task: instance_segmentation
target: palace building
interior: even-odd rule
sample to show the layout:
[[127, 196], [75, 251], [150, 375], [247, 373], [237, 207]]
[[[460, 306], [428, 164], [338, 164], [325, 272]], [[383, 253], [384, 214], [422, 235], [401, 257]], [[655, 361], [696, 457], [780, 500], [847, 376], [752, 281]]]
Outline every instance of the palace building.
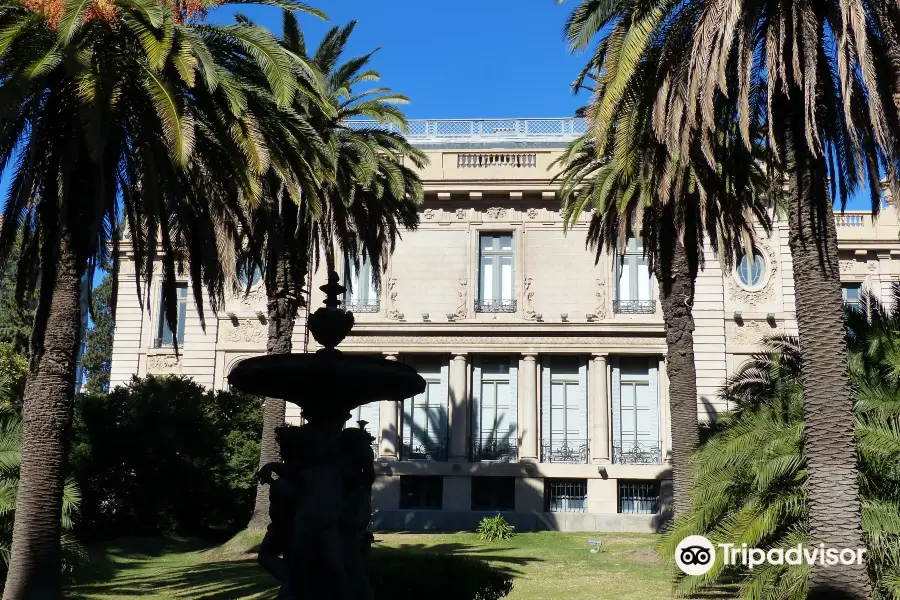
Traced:
[[[670, 455], [671, 441], [665, 337], [657, 283], [649, 271], [640, 239], [631, 239], [616, 252], [596, 254], [585, 245], [589, 214], [565, 233], [548, 166], [586, 126], [579, 119], [413, 120], [408, 137], [429, 155], [430, 165], [421, 172], [426, 191], [418, 230], [404, 233], [376, 289], [368, 265], [341, 274], [353, 282], [344, 304], [355, 313], [357, 325], [340, 349], [412, 364], [428, 383], [425, 392], [404, 402], [380, 402], [361, 407], [351, 421], [365, 420], [377, 443], [374, 525], [384, 529], [469, 529], [484, 516], [501, 512], [520, 529], [655, 531], [664, 524], [671, 493]], [[169, 332], [159, 309], [159, 278], [155, 278], [143, 311], [135, 290], [134, 265], [125, 254], [121, 267], [110, 385], [125, 385], [133, 375], [180, 374], [213, 388], [227, 388], [227, 374], [240, 360], [264, 353], [267, 333], [265, 290], [254, 281], [249, 294], [235, 295], [216, 316], [207, 305], [204, 331], [185, 282], [181, 283], [178, 332]], [[797, 333], [793, 276], [786, 222], [777, 222], [771, 235], [760, 235], [756, 257], [744, 257], [728, 272], [709, 250], [696, 287], [694, 344], [698, 387], [698, 418], [708, 419], [729, 408], [718, 396], [724, 381], [757, 349], [763, 336]], [[888, 300], [892, 283], [900, 279], [900, 225], [894, 210], [885, 210], [877, 220], [867, 212], [849, 212], [836, 216], [845, 302], [858, 307], [861, 288]], [[294, 352], [316, 351], [301, 314], [294, 333]], [[321, 306], [325, 271], [314, 273], [310, 308]], [[288, 405], [289, 423], [300, 418]], [[179, 355], [173, 351], [173, 335], [178, 337]]]

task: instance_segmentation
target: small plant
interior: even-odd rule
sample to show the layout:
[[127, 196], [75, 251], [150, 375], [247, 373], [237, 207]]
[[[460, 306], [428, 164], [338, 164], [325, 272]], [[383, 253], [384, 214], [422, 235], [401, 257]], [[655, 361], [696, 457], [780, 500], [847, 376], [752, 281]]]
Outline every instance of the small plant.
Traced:
[[479, 524], [477, 531], [480, 540], [490, 542], [507, 540], [511, 538], [515, 535], [515, 527], [509, 524], [501, 514], [494, 517], [485, 517]]

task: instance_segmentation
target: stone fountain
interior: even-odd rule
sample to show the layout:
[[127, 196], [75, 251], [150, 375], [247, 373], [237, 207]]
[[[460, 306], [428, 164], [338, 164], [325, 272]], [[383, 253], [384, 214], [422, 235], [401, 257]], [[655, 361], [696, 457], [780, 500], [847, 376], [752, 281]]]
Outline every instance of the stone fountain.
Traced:
[[260, 480], [270, 486], [270, 524], [259, 550], [259, 562], [281, 582], [278, 599], [370, 600], [372, 595], [368, 574], [368, 559], [373, 539], [368, 529], [371, 516], [371, 490], [374, 479], [373, 437], [363, 428], [344, 428], [354, 408], [373, 401], [406, 399], [424, 391], [426, 383], [411, 367], [384, 359], [347, 355], [336, 348], [354, 327], [353, 313], [341, 310], [339, 296], [346, 291], [335, 272], [329, 272], [328, 283], [320, 288], [326, 295], [325, 304], [309, 317], [308, 328], [322, 349], [312, 354], [268, 355], [242, 360], [227, 378], [234, 389], [257, 395], [283, 399], [301, 407], [306, 424], [302, 426], [281, 426], [275, 430], [283, 461], [266, 465], [259, 473]]

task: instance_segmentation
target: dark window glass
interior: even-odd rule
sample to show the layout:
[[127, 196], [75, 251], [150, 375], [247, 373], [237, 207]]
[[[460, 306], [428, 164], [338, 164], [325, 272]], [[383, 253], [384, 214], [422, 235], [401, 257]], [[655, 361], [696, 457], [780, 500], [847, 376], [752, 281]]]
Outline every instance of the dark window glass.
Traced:
[[400, 476], [400, 509], [417, 509], [438, 510], [442, 509], [443, 483], [443, 476]]
[[511, 511], [515, 510], [515, 477], [472, 477], [472, 489], [471, 506], [472, 510]]

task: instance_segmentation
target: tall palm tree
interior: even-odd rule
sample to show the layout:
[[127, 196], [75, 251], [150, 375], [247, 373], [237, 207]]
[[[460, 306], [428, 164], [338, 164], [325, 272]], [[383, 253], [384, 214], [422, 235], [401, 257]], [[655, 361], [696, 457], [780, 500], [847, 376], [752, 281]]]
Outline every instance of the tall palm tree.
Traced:
[[[687, 535], [703, 534], [713, 541], [760, 548], [786, 548], [809, 542], [809, 481], [804, 436], [805, 429], [802, 372], [803, 357], [796, 337], [767, 339], [764, 349], [729, 379], [721, 394], [734, 410], [721, 419], [692, 460], [697, 476], [692, 495], [692, 507], [663, 538], [662, 553], [673, 557], [676, 545]], [[850, 363], [862, 498], [862, 518], [868, 552], [868, 571], [877, 600], [900, 599], [900, 398], [897, 366], [900, 362], [900, 304], [888, 308], [866, 294], [870, 314], [848, 312]], [[681, 578], [677, 590], [684, 596], [736, 580], [740, 599], [803, 600], [809, 591], [809, 567], [805, 565], [764, 565], [751, 571], [727, 566], [719, 560], [705, 576]], [[900, 300], [900, 286], [891, 299]]]
[[[690, 472], [689, 458], [698, 445], [697, 392], [693, 344], [694, 321], [692, 314], [696, 278], [704, 260], [704, 244], [708, 242], [727, 266], [744, 246], [752, 246], [754, 222], [769, 228], [769, 181], [760, 166], [761, 148], [757, 142], [749, 149], [738, 143], [734, 122], [723, 118], [719, 136], [707, 146], [696, 143], [685, 150], [691, 168], [673, 173], [670, 150], [658, 140], [650, 124], [657, 86], [666, 72], [660, 68], [680, 52], [677, 35], [654, 39], [649, 24], [664, 21], [668, 9], [660, 4], [624, 1], [603, 15], [595, 1], [586, 0], [570, 15], [566, 31], [572, 51], [584, 48], [608, 23], [613, 25], [572, 87], [589, 87], [593, 93], [592, 104], [584, 111], [592, 123], [591, 131], [572, 143], [555, 164], [562, 165], [560, 193], [566, 225], [571, 227], [585, 210], [593, 210], [587, 240], [598, 252], [621, 250], [628, 236], [643, 235], [645, 252], [660, 284], [660, 298], [666, 330], [667, 352], [666, 365], [670, 388], [674, 506], [676, 515], [689, 509]], [[689, 36], [690, 26], [681, 26], [680, 37]], [[734, 164], [746, 164], [750, 168], [732, 169]], [[715, 157], [711, 165], [705, 157]]]
[[[426, 165], [426, 156], [400, 136], [379, 128], [358, 128], [352, 120], [364, 117], [383, 125], [394, 125], [406, 130], [406, 118], [397, 105], [407, 102], [406, 97], [381, 87], [359, 91], [359, 85], [380, 80], [378, 72], [369, 67], [374, 52], [340, 62], [356, 22], [329, 30], [311, 56], [307, 52], [304, 36], [293, 14], [285, 11], [282, 44], [290, 52], [300, 57], [324, 76], [324, 106], [299, 97], [295, 107], [327, 150], [325, 157], [310, 152], [304, 158], [304, 192], [290, 197], [284, 184], [256, 214], [258, 226], [253, 229], [254, 246], [264, 258], [263, 270], [268, 300], [268, 354], [291, 353], [295, 319], [304, 299], [308, 273], [324, 258], [329, 269], [334, 269], [334, 248], [358, 270], [363, 258], [371, 264], [376, 286], [380, 284], [380, 271], [403, 229], [415, 229], [418, 224], [417, 206], [422, 200], [422, 184], [414, 169]], [[284, 423], [285, 407], [283, 400], [266, 399], [259, 466], [280, 459], [274, 429]], [[260, 484], [250, 528], [263, 528], [268, 522], [268, 489]]]
[[[166, 319], [172, 328], [177, 320], [175, 273], [188, 268], [198, 309], [206, 287], [214, 308], [220, 303], [230, 261], [221, 259], [222, 249], [232, 247], [230, 238], [239, 235], [246, 204], [258, 196], [259, 178], [268, 168], [265, 145], [257, 133], [247, 94], [256, 93], [232, 73], [235, 62], [257, 65], [278, 105], [288, 106], [297, 90], [290, 77], [294, 60], [269, 33], [244, 21], [219, 27], [201, 23], [207, 3], [168, 3], [151, 0], [115, 0], [99, 3], [72, 0], [45, 2], [9, 0], [0, 5], [0, 164], [12, 181], [0, 231], [0, 278], [11, 267], [31, 276], [19, 289], [34, 288], [37, 272], [41, 279], [24, 401], [21, 482], [17, 497], [10, 567], [4, 598], [60, 598], [60, 519], [80, 320], [81, 281], [96, 265], [111, 258], [115, 277], [118, 263], [120, 213], [131, 235], [127, 239], [144, 282], [149, 284], [156, 262], [161, 262]], [[9, 265], [7, 258], [19, 234], [23, 239], [18, 265]], [[292, 0], [261, 0], [279, 6], [293, 6]]]
[[[895, 197], [900, 190], [898, 142], [900, 135], [900, 63], [897, 59], [900, 42], [900, 6], [895, 2], [869, 2], [864, 0], [774, 1], [690, 0], [688, 9], [697, 17], [696, 29], [686, 54], [660, 89], [653, 122], [671, 148], [685, 148], [699, 139], [703, 144], [719, 135], [717, 105], [739, 115], [741, 138], [749, 145], [754, 126], [766, 131], [767, 166], [787, 173], [789, 241], [792, 256], [800, 346], [803, 354], [804, 412], [809, 472], [810, 533], [812, 542], [833, 546], [862, 545], [857, 465], [844, 333], [839, 326], [842, 310], [836, 229], [832, 206], [835, 201], [845, 202], [863, 182], [869, 184], [873, 213], [880, 208], [879, 176], [883, 168]], [[830, 597], [868, 598], [870, 593], [864, 564], [834, 567], [813, 566], [809, 598]]]

